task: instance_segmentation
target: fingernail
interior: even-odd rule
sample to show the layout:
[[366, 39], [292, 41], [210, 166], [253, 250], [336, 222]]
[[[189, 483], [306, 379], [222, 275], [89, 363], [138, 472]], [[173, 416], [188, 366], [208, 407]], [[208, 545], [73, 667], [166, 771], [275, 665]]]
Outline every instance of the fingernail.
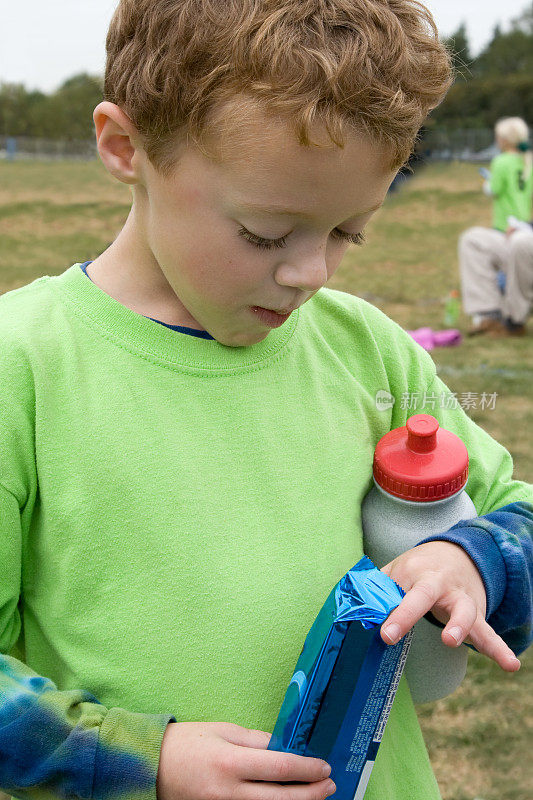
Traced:
[[383, 632], [386, 637], [389, 638], [391, 644], [395, 644], [399, 640], [400, 628], [398, 624], [392, 624], [385, 628]]
[[324, 764], [322, 771], [322, 773], [324, 777], [328, 777], [331, 772], [331, 766], [328, 764]]
[[457, 627], [453, 627], [453, 628], [447, 630], [447, 633], [455, 640], [457, 644], [462, 640], [462, 632], [461, 628]]
[[520, 660], [517, 658], [511, 658], [510, 661], [511, 665], [516, 667], [518, 664], [518, 668], [520, 668], [521, 664]]
[[336, 786], [334, 782], [330, 781], [326, 788], [327, 792], [327, 796], [329, 796], [333, 794], [336, 790]]

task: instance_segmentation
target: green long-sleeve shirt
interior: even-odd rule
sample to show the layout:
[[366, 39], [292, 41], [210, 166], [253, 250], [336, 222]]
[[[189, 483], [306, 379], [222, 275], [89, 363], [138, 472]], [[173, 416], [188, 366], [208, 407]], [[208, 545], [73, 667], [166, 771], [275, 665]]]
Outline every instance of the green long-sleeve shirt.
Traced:
[[[0, 298], [0, 650], [0, 693], [4, 701], [0, 729], [0, 787], [21, 798], [83, 797], [155, 800], [155, 781], [162, 738], [168, 721], [226, 721], [271, 732], [306, 635], [331, 588], [363, 556], [360, 505], [371, 484], [373, 450], [379, 438], [411, 415], [399, 398], [414, 391], [437, 395], [437, 408], [427, 409], [463, 438], [471, 455], [470, 493], [479, 515], [532, 496], [531, 486], [512, 480], [511, 456], [457, 408], [439, 407], [440, 384], [430, 357], [402, 330], [372, 306], [350, 295], [323, 289], [260, 344], [236, 349], [171, 330], [126, 308], [96, 287], [76, 264], [58, 277], [45, 277]], [[406, 682], [402, 678], [365, 800], [435, 800], [439, 795]], [[489, 530], [479, 529], [489, 548], [520, 547], [507, 536], [503, 546]], [[386, 389], [397, 399], [393, 407], [377, 410], [376, 393]], [[497, 599], [503, 606], [513, 589], [510, 582]]]

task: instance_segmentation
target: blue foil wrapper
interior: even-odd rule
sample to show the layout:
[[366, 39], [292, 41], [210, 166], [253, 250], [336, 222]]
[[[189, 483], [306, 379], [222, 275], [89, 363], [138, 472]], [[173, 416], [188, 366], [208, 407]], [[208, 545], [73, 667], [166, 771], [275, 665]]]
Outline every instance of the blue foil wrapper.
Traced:
[[333, 588], [307, 636], [277, 719], [268, 749], [324, 759], [332, 766], [331, 777], [338, 787], [334, 796], [337, 800], [363, 800], [366, 789], [407, 656], [412, 636], [412, 630], [395, 645], [386, 645], [380, 637], [380, 627], [392, 610], [399, 605], [406, 592], [377, 568], [365, 555]]

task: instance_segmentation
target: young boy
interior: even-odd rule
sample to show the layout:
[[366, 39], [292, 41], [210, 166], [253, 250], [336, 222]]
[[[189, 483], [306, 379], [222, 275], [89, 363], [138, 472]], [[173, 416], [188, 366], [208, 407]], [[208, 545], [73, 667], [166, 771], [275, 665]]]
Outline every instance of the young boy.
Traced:
[[[471, 455], [470, 493], [480, 517], [419, 545], [383, 568], [408, 591], [383, 628], [384, 641], [396, 641], [426, 612], [445, 625], [443, 641], [451, 647], [464, 640], [511, 672], [531, 639], [532, 486], [513, 480], [510, 454], [444, 398], [431, 358], [377, 309], [353, 296], [322, 288], [384, 198], [428, 110], [439, 102], [449, 85], [449, 64], [428, 12], [410, 0], [121, 0], [109, 32], [105, 101], [94, 111], [99, 151], [108, 172], [133, 188], [132, 212], [115, 242], [96, 261], [75, 264], [57, 277], [45, 276], [0, 298], [0, 570], [0, 788], [20, 798], [127, 798], [133, 800], [322, 800], [334, 791], [324, 761], [265, 750], [305, 636], [332, 587], [363, 555], [360, 506], [372, 482], [372, 456], [378, 439], [409, 416], [399, 397], [419, 391], [429, 412], [464, 439]], [[367, 800], [432, 800], [439, 796], [407, 685], [402, 679], [366, 795]], [[375, 407], [380, 389], [399, 399], [387, 412]]]

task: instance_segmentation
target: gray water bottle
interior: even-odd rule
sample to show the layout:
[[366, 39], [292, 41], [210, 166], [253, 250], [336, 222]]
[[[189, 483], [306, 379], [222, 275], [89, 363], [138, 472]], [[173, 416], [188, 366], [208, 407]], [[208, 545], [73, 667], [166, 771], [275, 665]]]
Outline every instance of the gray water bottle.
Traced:
[[[445, 532], [460, 520], [468, 520], [477, 516], [474, 505], [464, 490], [468, 475], [468, 453], [464, 444], [455, 434], [439, 427], [438, 421], [430, 415], [421, 414], [410, 417], [405, 426], [392, 430], [377, 443], [374, 459], [374, 486], [364, 499], [362, 506], [362, 521], [365, 553], [379, 569], [429, 536]], [[422, 617], [414, 626], [414, 635], [405, 669], [406, 677], [414, 703], [434, 701], [450, 694], [460, 685], [466, 673], [468, 649], [463, 643], [456, 649], [443, 644], [439, 627]]]

